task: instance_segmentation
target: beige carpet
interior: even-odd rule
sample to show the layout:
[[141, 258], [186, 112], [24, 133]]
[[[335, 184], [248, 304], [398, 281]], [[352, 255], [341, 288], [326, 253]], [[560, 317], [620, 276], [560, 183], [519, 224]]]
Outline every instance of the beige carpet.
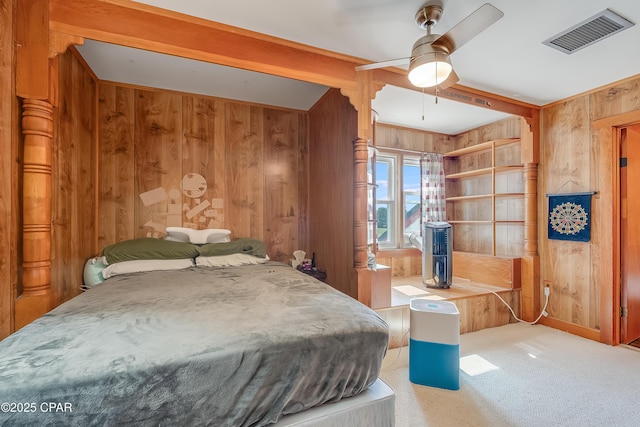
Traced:
[[460, 390], [454, 391], [412, 384], [408, 378], [408, 347], [390, 350], [383, 364], [381, 378], [396, 391], [396, 426], [546, 426], [640, 426], [640, 351], [626, 346], [612, 347], [540, 325], [511, 324], [504, 326], [461, 335], [461, 355]]

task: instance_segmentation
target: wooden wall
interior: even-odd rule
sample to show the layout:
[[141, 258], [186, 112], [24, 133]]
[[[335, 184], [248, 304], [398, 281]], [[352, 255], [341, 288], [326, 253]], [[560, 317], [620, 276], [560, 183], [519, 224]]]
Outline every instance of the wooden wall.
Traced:
[[186, 226], [194, 228], [226, 228], [232, 230], [232, 238], [250, 237], [265, 241], [270, 258], [285, 262], [291, 259], [294, 250], [306, 246], [307, 197], [306, 178], [308, 165], [307, 152], [307, 113], [207, 97], [157, 90], [151, 90], [101, 83], [99, 87], [99, 187], [98, 210], [99, 218], [98, 249], [115, 242], [138, 237], [163, 237], [166, 226]]
[[382, 148], [409, 150], [420, 152], [427, 152], [444, 153], [453, 149], [454, 138], [448, 135], [423, 131], [421, 130], [377, 123], [375, 127], [375, 146]]
[[353, 264], [353, 211], [354, 207], [353, 190], [354, 175], [353, 154], [353, 142], [357, 136], [357, 115], [355, 110], [338, 90], [332, 89], [309, 111], [309, 186], [308, 190], [309, 204], [309, 242], [306, 249], [308, 256], [315, 251], [318, 267], [327, 271], [327, 282], [335, 288], [355, 298], [359, 297]]
[[[619, 115], [640, 109], [640, 77], [636, 77], [543, 108], [541, 116], [541, 158], [539, 174], [538, 206], [539, 242], [541, 280], [553, 282], [553, 291], [550, 300], [548, 323], [558, 327], [567, 328], [587, 336], [598, 338], [602, 319], [611, 324], [612, 311], [601, 313], [601, 307], [612, 308], [613, 302], [609, 299], [618, 298], [613, 289], [613, 233], [611, 224], [614, 220], [611, 199], [613, 188], [611, 164], [604, 157], [616, 158], [610, 140], [601, 141], [598, 132], [591, 125], [592, 121]], [[591, 226], [591, 241], [583, 243], [547, 239], [548, 200], [544, 195], [551, 192], [598, 191], [592, 199]], [[603, 337], [610, 337], [611, 331], [604, 331]]]
[[17, 221], [17, 182], [15, 178], [17, 174], [17, 137], [16, 133], [18, 105], [15, 97], [14, 72], [14, 49], [13, 36], [14, 32], [13, 17], [13, 1], [0, 1], [0, 160], [0, 339], [9, 335], [13, 329], [15, 290], [17, 283], [17, 234], [18, 230]]
[[467, 131], [455, 136], [453, 149], [458, 149], [497, 139], [514, 138], [519, 138], [521, 135], [521, 117], [513, 116]]
[[54, 135], [52, 143], [52, 214], [51, 281], [53, 306], [56, 306], [80, 293], [84, 263], [90, 257], [95, 255], [97, 250], [96, 233], [96, 191], [97, 187], [96, 140], [96, 105], [97, 83], [85, 66], [72, 51], [68, 51], [58, 57], [59, 82], [59, 95], [58, 106], [54, 110]]

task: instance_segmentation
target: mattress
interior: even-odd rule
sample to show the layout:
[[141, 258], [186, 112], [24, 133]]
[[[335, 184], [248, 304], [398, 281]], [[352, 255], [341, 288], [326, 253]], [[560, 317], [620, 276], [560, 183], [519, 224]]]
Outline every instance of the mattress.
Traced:
[[0, 342], [0, 395], [3, 401], [13, 403], [13, 412], [0, 412], [0, 421], [16, 425], [174, 425], [259, 426], [274, 423], [283, 416], [360, 394], [377, 380], [388, 342], [388, 326], [374, 311], [325, 284], [280, 263], [270, 262], [265, 264], [223, 268], [195, 267], [177, 271], [157, 271], [116, 276], [71, 300]]

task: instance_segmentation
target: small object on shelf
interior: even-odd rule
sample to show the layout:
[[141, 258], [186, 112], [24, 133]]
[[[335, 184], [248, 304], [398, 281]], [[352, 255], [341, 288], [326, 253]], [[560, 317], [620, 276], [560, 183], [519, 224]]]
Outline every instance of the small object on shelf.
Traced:
[[313, 269], [311, 268], [311, 264], [307, 264], [308, 268], [304, 265], [300, 265], [296, 267], [297, 269], [298, 270], [323, 282], [326, 280], [327, 276], [326, 272], [322, 271], [323, 270]]
[[297, 267], [302, 264], [305, 258], [306, 254], [306, 252], [301, 250], [297, 250], [293, 252], [293, 254], [295, 259], [291, 260], [291, 263], [294, 268]]

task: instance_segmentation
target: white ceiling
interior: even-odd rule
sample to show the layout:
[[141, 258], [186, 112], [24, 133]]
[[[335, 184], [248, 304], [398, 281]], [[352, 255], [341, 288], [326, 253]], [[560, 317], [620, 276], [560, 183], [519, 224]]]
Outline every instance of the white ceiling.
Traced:
[[[533, 104], [543, 106], [640, 73], [640, 56], [637, 51], [640, 40], [639, 24], [568, 56], [541, 44], [544, 40], [608, 8], [634, 23], [640, 22], [640, 2], [633, 0], [491, 0], [492, 4], [504, 13], [504, 17], [453, 53], [451, 59], [460, 80], [457, 84]], [[373, 62], [409, 56], [414, 42], [425, 33], [414, 23], [414, 15], [426, 0], [232, 0], [144, 0], [139, 2], [366, 59]], [[190, 92], [306, 110], [328, 89], [322, 86], [137, 50], [88, 40], [78, 49], [100, 79]], [[378, 112], [380, 122], [454, 134], [503, 118], [504, 114], [440, 98], [436, 105], [433, 97], [410, 90], [387, 86], [373, 100], [373, 108]], [[433, 32], [442, 34], [483, 4], [484, 0], [441, 0], [445, 12]]]

